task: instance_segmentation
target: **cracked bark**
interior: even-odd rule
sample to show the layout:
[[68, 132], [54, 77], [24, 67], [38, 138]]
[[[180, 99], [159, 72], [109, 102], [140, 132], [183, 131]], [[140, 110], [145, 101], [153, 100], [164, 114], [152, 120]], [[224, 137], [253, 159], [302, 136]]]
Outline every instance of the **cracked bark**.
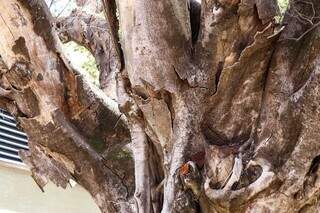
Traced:
[[[93, 90], [77, 72], [66, 62], [60, 49], [57, 33], [50, 27], [52, 23], [48, 18], [39, 20], [35, 17], [43, 15], [43, 4], [38, 1], [22, 2], [12, 0], [0, 3], [1, 23], [0, 33], [5, 39], [1, 40], [0, 52], [1, 58], [0, 105], [15, 114], [30, 138], [31, 153], [22, 153], [23, 159], [31, 166], [36, 182], [42, 187], [49, 179], [64, 188], [70, 178], [75, 179], [89, 191], [103, 212], [315, 212], [319, 210], [319, 139], [320, 112], [319, 75], [320, 32], [318, 27], [320, 2], [312, 0], [308, 3], [293, 0], [281, 26], [275, 23], [274, 18], [278, 11], [275, 0], [214, 0], [202, 1], [200, 18], [198, 4], [194, 1], [165, 0], [160, 2], [123, 0], [119, 1], [103, 1], [106, 19], [100, 19], [78, 12], [72, 13], [70, 17], [57, 20], [60, 39], [64, 41], [73, 40], [89, 49], [96, 59], [100, 72], [100, 79], [103, 92]], [[111, 81], [116, 82], [116, 103], [104, 96], [110, 92]], [[123, 148], [128, 142], [133, 157], [116, 157], [127, 150]], [[103, 150], [96, 150], [92, 143], [105, 146]]]
[[[133, 192], [133, 180], [130, 176], [133, 172], [133, 167], [131, 159], [118, 157], [123, 151], [124, 145], [130, 141], [129, 131], [125, 119], [119, 119], [120, 113], [117, 108], [117, 104], [102, 93], [92, 88], [79, 73], [70, 66], [60, 49], [60, 45], [56, 32], [50, 27], [52, 24], [50, 14], [43, 1], [1, 1], [0, 6], [2, 13], [1, 30], [1, 45], [0, 52], [2, 64], [1, 75], [1, 87], [7, 92], [1, 95], [1, 106], [14, 114], [20, 125], [29, 137], [30, 153], [26, 152], [21, 153], [22, 158], [31, 168], [35, 180], [41, 188], [50, 180], [64, 188], [69, 179], [74, 179], [91, 193], [102, 212], [131, 211], [130, 203], [124, 202]], [[127, 163], [127, 169], [121, 166]], [[130, 177], [124, 179], [124, 175]]]

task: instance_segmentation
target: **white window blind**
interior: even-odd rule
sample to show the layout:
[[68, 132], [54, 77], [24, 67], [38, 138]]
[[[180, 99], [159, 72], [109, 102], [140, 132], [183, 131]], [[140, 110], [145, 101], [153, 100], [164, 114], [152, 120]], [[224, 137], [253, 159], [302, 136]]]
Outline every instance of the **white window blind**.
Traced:
[[18, 154], [19, 150], [24, 149], [24, 150], [28, 150], [28, 139], [26, 134], [20, 130], [17, 127], [15, 118], [6, 111], [2, 109], [0, 109], [0, 160], [5, 162], [19, 164], [24, 165], [21, 160]]

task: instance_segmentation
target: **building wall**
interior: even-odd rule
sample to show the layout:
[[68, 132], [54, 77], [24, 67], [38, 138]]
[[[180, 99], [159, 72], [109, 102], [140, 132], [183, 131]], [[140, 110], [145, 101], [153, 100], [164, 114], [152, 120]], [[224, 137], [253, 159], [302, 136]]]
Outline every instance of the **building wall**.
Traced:
[[0, 213], [11, 213], [15, 212], [22, 213], [96, 213], [100, 212], [88, 192], [78, 185], [74, 187], [69, 187], [66, 189], [56, 187], [54, 184], [50, 183], [44, 188], [45, 192], [43, 194], [42, 192], [30, 176], [30, 172], [28, 170], [16, 168], [0, 162]]

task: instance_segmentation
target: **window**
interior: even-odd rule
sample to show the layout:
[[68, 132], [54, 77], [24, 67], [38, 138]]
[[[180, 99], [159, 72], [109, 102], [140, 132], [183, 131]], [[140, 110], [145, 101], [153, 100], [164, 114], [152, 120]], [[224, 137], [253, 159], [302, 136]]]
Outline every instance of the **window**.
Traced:
[[24, 165], [18, 154], [19, 150], [24, 149], [24, 150], [28, 150], [28, 139], [26, 134], [18, 129], [17, 126], [15, 118], [6, 111], [2, 109], [0, 109], [0, 160], [9, 163]]

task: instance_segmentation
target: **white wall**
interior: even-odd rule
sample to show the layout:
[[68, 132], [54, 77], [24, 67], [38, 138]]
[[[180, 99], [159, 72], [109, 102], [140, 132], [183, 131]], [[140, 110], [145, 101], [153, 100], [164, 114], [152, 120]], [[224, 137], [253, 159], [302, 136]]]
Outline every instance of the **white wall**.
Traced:
[[21, 213], [99, 213], [100, 211], [88, 193], [78, 185], [72, 188], [68, 187], [65, 191], [62, 187], [57, 188], [54, 184], [50, 183], [45, 187], [45, 191], [43, 194], [30, 175], [29, 171], [6, 166], [5, 164], [0, 163], [0, 213], [12, 213], [16, 212]]

